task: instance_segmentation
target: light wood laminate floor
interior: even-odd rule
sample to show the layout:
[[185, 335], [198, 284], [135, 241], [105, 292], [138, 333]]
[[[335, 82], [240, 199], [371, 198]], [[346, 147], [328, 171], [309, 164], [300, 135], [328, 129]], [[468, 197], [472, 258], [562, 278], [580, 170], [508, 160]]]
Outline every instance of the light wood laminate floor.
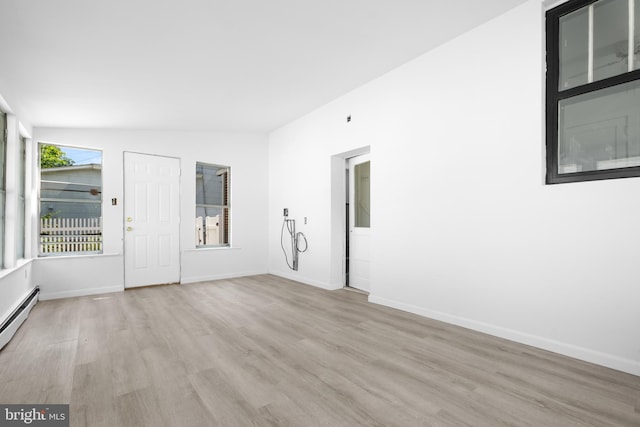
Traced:
[[366, 296], [345, 290], [325, 291], [272, 276], [267, 275], [194, 284], [153, 287], [103, 295], [39, 302], [11, 342], [0, 353], [0, 403], [70, 403], [71, 426], [448, 426], [640, 426], [640, 377], [634, 376], [366, 302]]

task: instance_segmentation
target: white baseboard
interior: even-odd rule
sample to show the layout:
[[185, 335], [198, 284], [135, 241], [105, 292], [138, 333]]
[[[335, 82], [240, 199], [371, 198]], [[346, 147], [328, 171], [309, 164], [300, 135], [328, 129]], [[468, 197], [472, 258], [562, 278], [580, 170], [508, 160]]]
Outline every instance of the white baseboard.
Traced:
[[557, 341], [478, 321], [432, 310], [376, 296], [369, 295], [369, 302], [386, 306], [473, 330], [553, 352], [570, 357], [610, 368], [635, 375], [640, 376], [640, 362], [593, 350]]
[[298, 282], [327, 290], [335, 290], [344, 288], [342, 284], [332, 284], [324, 282], [319, 281], [295, 274], [285, 272], [281, 271], [273, 271], [268, 274], [270, 274]]
[[49, 300], [67, 298], [82, 296], [93, 295], [115, 292], [119, 292], [124, 291], [124, 287], [121, 285], [117, 286], [114, 286], [98, 288], [91, 288], [71, 290], [56, 292], [48, 292], [41, 287], [40, 300]]

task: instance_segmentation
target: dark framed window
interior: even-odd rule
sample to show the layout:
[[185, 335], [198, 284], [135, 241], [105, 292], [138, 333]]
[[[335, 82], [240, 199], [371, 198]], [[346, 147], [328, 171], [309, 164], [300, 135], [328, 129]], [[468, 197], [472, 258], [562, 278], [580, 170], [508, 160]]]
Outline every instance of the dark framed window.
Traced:
[[547, 70], [546, 79], [547, 174], [545, 179], [548, 184], [640, 176], [640, 0], [572, 0], [548, 11], [546, 15]]

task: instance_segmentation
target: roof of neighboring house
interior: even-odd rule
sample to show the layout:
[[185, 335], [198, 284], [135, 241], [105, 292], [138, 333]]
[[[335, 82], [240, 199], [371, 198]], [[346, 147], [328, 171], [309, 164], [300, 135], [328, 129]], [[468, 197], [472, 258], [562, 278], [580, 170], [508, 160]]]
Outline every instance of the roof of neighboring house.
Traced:
[[84, 165], [76, 165], [59, 167], [49, 168], [42, 168], [40, 173], [60, 172], [64, 172], [84, 170], [102, 170], [102, 164], [86, 164]]

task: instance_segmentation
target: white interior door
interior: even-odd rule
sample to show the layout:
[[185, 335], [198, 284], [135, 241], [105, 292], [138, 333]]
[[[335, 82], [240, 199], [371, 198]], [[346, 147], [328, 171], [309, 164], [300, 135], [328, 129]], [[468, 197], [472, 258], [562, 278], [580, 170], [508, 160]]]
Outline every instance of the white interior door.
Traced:
[[179, 159], [125, 152], [124, 158], [125, 188], [124, 196], [125, 274], [125, 288], [180, 282], [179, 225], [179, 188], [180, 172]]
[[369, 292], [370, 288], [370, 155], [366, 154], [348, 159], [349, 179], [349, 273], [348, 282], [349, 286]]

